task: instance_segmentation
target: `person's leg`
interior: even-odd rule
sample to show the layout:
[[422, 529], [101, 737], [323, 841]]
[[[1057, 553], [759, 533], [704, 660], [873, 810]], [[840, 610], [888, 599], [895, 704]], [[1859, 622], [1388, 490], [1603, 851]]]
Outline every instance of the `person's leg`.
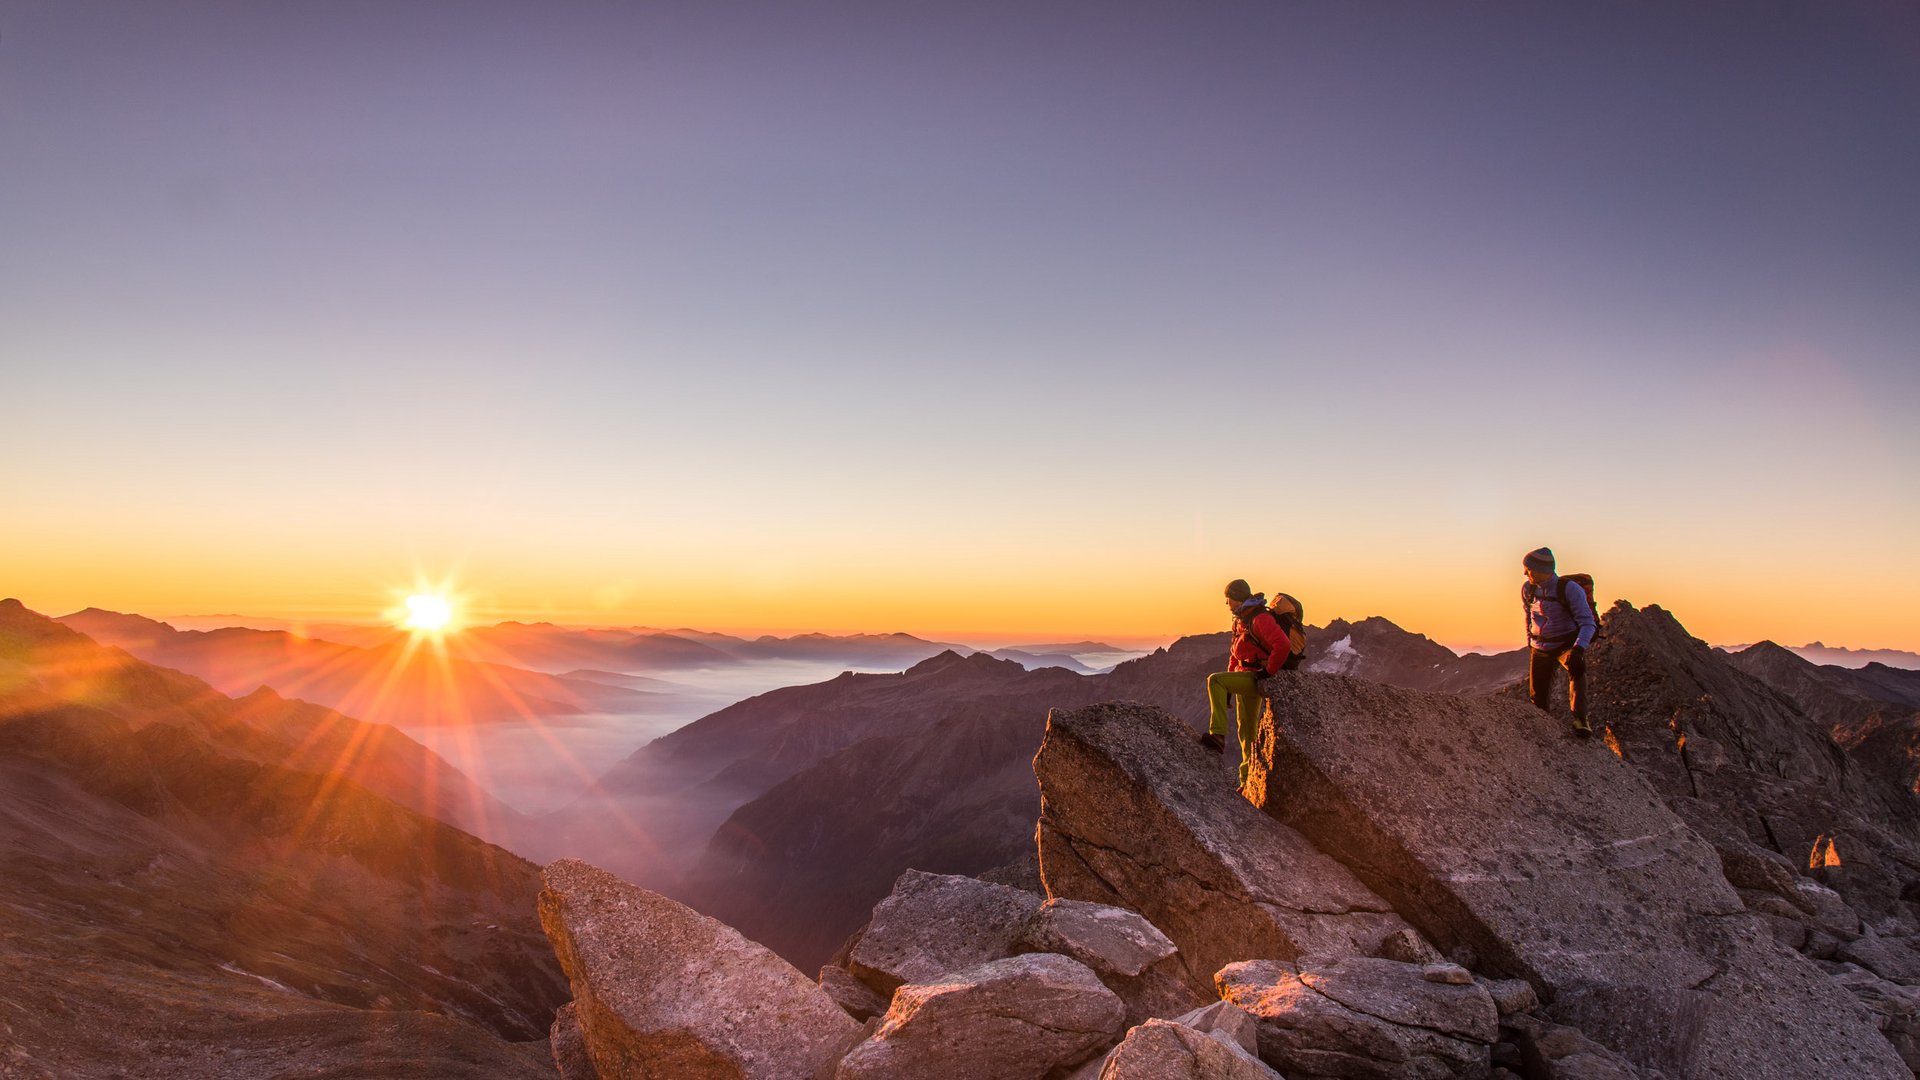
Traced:
[[1583, 726], [1587, 720], [1586, 667], [1584, 651], [1570, 648], [1559, 655], [1558, 661], [1568, 672], [1570, 708], [1576, 720], [1576, 727]]
[[1529, 675], [1529, 695], [1534, 705], [1544, 711], [1550, 708], [1553, 681], [1556, 665], [1555, 654], [1534, 648], [1530, 652]]
[[1210, 711], [1209, 732], [1224, 737], [1228, 734], [1231, 697], [1243, 674], [1238, 672], [1223, 672], [1209, 675], [1207, 683]]
[[1250, 762], [1257, 737], [1263, 697], [1258, 691], [1257, 677], [1250, 673], [1240, 673], [1246, 675], [1246, 690], [1236, 692], [1240, 754], [1238, 773], [1239, 782], [1243, 787], [1248, 780]]

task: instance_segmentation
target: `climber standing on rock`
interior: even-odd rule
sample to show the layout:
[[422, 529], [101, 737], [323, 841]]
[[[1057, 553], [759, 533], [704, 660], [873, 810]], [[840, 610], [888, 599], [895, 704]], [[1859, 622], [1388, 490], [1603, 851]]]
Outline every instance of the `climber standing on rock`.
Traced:
[[1292, 646], [1288, 633], [1266, 606], [1265, 595], [1253, 593], [1245, 579], [1234, 579], [1225, 588], [1226, 603], [1235, 618], [1227, 671], [1209, 675], [1207, 686], [1210, 709], [1209, 731], [1200, 737], [1201, 742], [1216, 753], [1223, 753], [1230, 711], [1236, 713], [1240, 750], [1239, 781], [1245, 785], [1261, 712], [1258, 679], [1278, 672], [1287, 663]]
[[1530, 653], [1529, 691], [1532, 702], [1542, 710], [1549, 710], [1556, 666], [1565, 668], [1569, 678], [1569, 697], [1574, 734], [1588, 738], [1593, 732], [1588, 720], [1585, 652], [1599, 629], [1589, 594], [1578, 580], [1557, 576], [1555, 556], [1549, 547], [1541, 547], [1522, 557], [1526, 577], [1522, 595]]

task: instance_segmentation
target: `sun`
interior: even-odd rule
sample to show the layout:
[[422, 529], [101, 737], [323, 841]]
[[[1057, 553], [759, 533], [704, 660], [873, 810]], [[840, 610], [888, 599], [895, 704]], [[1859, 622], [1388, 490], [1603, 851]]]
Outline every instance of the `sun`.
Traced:
[[453, 622], [454, 610], [452, 602], [444, 596], [433, 594], [416, 594], [407, 597], [404, 602], [406, 614], [400, 625], [404, 628], [418, 632], [435, 634], [445, 631]]

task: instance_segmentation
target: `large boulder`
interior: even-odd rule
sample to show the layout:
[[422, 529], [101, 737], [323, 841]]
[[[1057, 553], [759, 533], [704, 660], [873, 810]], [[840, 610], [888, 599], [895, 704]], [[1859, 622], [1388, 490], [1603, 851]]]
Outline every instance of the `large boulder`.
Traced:
[[1221, 996], [1256, 1017], [1260, 1058], [1288, 1075], [1358, 1080], [1479, 1080], [1489, 1074], [1491, 1049], [1499, 1034], [1498, 1012], [1488, 991], [1470, 981], [1464, 984], [1430, 981], [1421, 967], [1384, 959], [1349, 957], [1306, 970], [1276, 961], [1250, 961], [1224, 967], [1216, 976]]
[[965, 876], [931, 874], [909, 869], [897, 879], [892, 893], [873, 908], [871, 920], [849, 954], [848, 970], [881, 994], [890, 994], [903, 983], [929, 983], [948, 973], [1011, 954], [1015, 940], [1044, 901], [1034, 893]]
[[690, 1080], [806, 1080], [838, 1057], [860, 1035], [861, 1027], [814, 983], [775, 955], [725, 925], [581, 861], [568, 859], [547, 866], [538, 905], [541, 923], [573, 988], [575, 1020], [600, 1080], [665, 1077]]
[[1191, 728], [1155, 707], [1133, 703], [1112, 703], [1052, 712], [1034, 768], [1043, 795], [1037, 835], [1042, 875], [1049, 895], [1118, 906], [1139, 912], [1176, 943], [1191, 986], [1210, 995], [1212, 974], [1224, 965], [1241, 959], [1368, 954], [1406, 925], [1384, 900], [1296, 832], [1259, 813], [1220, 775], [1219, 760], [1199, 744]]
[[1087, 965], [1127, 1004], [1127, 1023], [1134, 1026], [1151, 1017], [1175, 1017], [1204, 1004], [1186, 982], [1175, 945], [1142, 916], [1123, 908], [1055, 897], [1046, 901], [1033, 915], [1013, 947], [1019, 952], [1065, 954]]
[[934, 1076], [949, 1080], [1040, 1080], [1057, 1068], [1075, 1065], [1113, 1043], [1124, 1029], [1124, 1005], [1084, 964], [1058, 954], [1031, 954], [997, 960], [943, 976], [937, 983], [900, 986], [884, 1019], [871, 1038], [855, 1047], [838, 1065], [837, 1080], [890, 1080]]
[[1563, 722], [1518, 700], [1465, 698], [1400, 690], [1341, 677], [1284, 673], [1266, 683], [1272, 706], [1263, 722], [1248, 785], [1251, 799], [1353, 869], [1440, 946], [1490, 974], [1526, 978], [1540, 990], [1555, 1015], [1648, 1068], [1679, 1076], [1755, 1080], [1825, 1075], [1906, 1080], [1907, 1072], [1862, 1008], [1807, 961], [1779, 946], [1727, 883], [1716, 851], [1685, 825], [1637, 773], [1600, 742], [1575, 742]]
[[1169, 1020], [1151, 1019], [1131, 1029], [1119, 1046], [1107, 1055], [1097, 1075], [1098, 1080], [1278, 1080], [1278, 1074], [1231, 1039], [1216, 1037]]

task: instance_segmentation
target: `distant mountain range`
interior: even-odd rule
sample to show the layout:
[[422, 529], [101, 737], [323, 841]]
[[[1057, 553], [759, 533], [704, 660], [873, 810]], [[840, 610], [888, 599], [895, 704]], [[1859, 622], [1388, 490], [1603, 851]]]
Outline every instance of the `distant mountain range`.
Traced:
[[[545, 622], [511, 622], [471, 627], [445, 637], [443, 646], [455, 659], [504, 665], [560, 675], [583, 669], [626, 674], [725, 669], [739, 663], [781, 660], [844, 666], [848, 669], [901, 670], [947, 650], [968, 656], [977, 650], [1032, 666], [1060, 666], [1082, 671], [1102, 670], [1143, 653], [1095, 641], [1033, 645], [1019, 644], [982, 651], [964, 644], [934, 641], [904, 633], [835, 635], [808, 633], [785, 637], [764, 634], [755, 638], [691, 629], [569, 627]], [[410, 633], [390, 627], [254, 618], [240, 615], [179, 616], [166, 623], [178, 630], [217, 630], [234, 628], [281, 631], [305, 638], [369, 648], [405, 644]]]
[[265, 1075], [427, 1075], [469, 1078], [552, 1075], [543, 1038], [566, 987], [533, 915], [537, 868], [417, 809], [484, 816], [501, 810], [456, 772], [399, 733], [266, 693], [235, 701], [197, 679], [142, 662], [9, 601], [0, 601], [0, 910], [7, 912], [0, 943], [6, 1076], [243, 1078]]
[[[1815, 665], [1829, 665], [1846, 668], [1861, 668], [1876, 664], [1888, 667], [1907, 670], [1920, 670], [1920, 653], [1895, 649], [1856, 649], [1826, 645], [1817, 641], [1804, 645], [1783, 647]], [[1723, 646], [1723, 652], [1738, 653], [1750, 647], [1746, 645]]]
[[368, 721], [422, 727], [446, 723], [492, 723], [596, 712], [641, 712], [664, 703], [658, 693], [586, 680], [574, 680], [512, 666], [439, 654], [431, 644], [391, 643], [368, 648], [306, 638], [283, 631], [231, 628], [185, 632], [144, 617], [91, 608], [59, 618], [60, 622], [104, 644], [117, 646], [144, 660], [202, 678], [224, 693], [243, 695], [267, 685], [283, 696], [316, 702]]

